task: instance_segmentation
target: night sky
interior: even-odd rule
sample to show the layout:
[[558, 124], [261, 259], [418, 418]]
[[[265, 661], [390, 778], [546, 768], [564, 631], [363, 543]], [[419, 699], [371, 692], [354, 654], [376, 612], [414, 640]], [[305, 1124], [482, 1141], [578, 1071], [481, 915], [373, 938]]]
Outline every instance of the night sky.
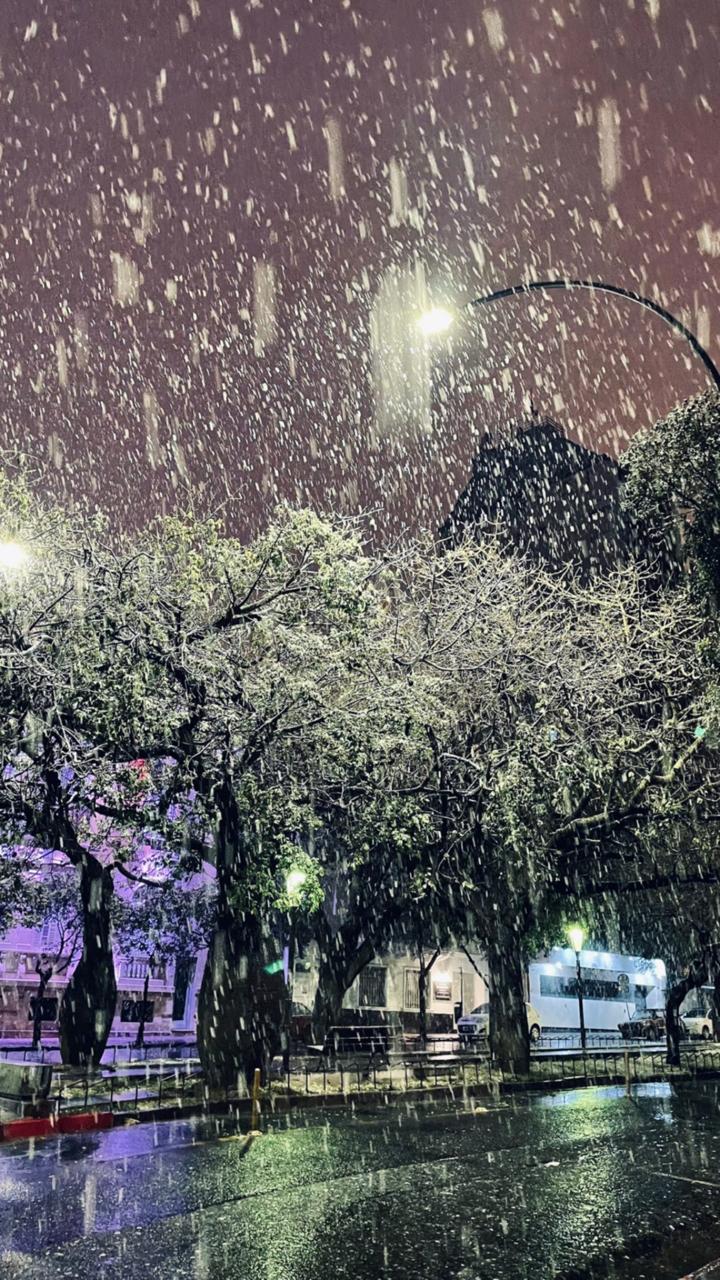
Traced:
[[720, 5], [714, 0], [445, 0], [94, 0], [4, 0], [0, 49], [2, 446], [42, 457], [59, 493], [95, 502], [129, 525], [192, 497], [203, 510], [224, 510], [232, 529], [245, 533], [260, 526], [278, 498], [349, 511], [377, 507], [383, 532], [438, 523], [466, 480], [477, 435], [522, 416], [530, 399], [576, 438], [612, 453], [679, 399], [708, 385], [702, 365], [662, 323], [633, 306], [578, 296], [515, 302], [472, 319], [433, 346], [433, 421], [429, 433], [411, 422], [378, 439], [370, 376], [370, 310], [383, 274], [392, 265], [421, 261], [433, 301], [454, 301], [537, 274], [596, 276], [649, 294], [683, 316], [720, 362], [717, 319], [720, 265]]

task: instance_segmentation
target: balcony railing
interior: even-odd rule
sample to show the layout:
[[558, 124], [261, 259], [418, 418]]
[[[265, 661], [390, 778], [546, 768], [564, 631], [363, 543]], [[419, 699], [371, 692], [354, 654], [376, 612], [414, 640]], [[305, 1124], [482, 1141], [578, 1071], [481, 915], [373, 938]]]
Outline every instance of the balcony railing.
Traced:
[[132, 980], [144, 980], [150, 969], [150, 978], [153, 980], [164, 981], [166, 977], [166, 968], [164, 964], [152, 966], [146, 961], [136, 961], [122, 961], [120, 965], [120, 970], [119, 974], [120, 978], [124, 978]]

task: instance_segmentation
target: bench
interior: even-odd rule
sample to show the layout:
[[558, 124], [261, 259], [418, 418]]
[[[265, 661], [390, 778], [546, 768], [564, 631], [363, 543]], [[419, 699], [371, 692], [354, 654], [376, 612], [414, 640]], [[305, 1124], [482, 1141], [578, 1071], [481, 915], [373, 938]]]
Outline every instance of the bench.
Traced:
[[307, 1045], [308, 1054], [316, 1057], [329, 1066], [335, 1064], [352, 1070], [361, 1069], [366, 1076], [374, 1064], [387, 1061], [389, 1050], [389, 1029], [387, 1025], [363, 1026], [335, 1026], [330, 1028], [322, 1045]]
[[428, 1078], [435, 1080], [439, 1075], [448, 1077], [462, 1073], [464, 1064], [457, 1054], [446, 1054], [428, 1057], [421, 1062], [417, 1062], [413, 1067], [413, 1073], [416, 1079], [423, 1081]]

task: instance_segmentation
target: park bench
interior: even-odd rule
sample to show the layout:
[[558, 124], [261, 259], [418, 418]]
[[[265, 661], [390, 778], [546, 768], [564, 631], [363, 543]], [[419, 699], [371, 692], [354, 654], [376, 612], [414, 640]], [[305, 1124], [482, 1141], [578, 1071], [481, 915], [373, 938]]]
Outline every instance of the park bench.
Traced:
[[413, 1073], [416, 1079], [423, 1081], [428, 1080], [434, 1081], [440, 1078], [451, 1078], [462, 1074], [464, 1067], [462, 1059], [456, 1054], [425, 1055], [422, 1060], [413, 1063]]
[[352, 1026], [333, 1026], [329, 1030], [322, 1045], [308, 1045], [308, 1055], [317, 1057], [326, 1068], [335, 1068], [354, 1070], [361, 1070], [367, 1078], [373, 1066], [387, 1061], [389, 1049], [389, 1029], [387, 1025], [354, 1025]]

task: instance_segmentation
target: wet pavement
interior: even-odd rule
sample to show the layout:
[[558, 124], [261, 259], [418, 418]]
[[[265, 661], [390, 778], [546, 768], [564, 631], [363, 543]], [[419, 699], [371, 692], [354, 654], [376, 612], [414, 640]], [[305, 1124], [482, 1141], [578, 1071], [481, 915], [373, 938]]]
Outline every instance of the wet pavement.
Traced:
[[613, 1087], [481, 1102], [406, 1105], [357, 1112], [309, 1113], [280, 1122], [246, 1150], [230, 1122], [200, 1121], [118, 1128], [108, 1133], [3, 1147], [0, 1153], [0, 1274], [4, 1280], [139, 1280], [348, 1280], [548, 1280], [603, 1275], [636, 1280], [672, 1280], [716, 1257], [720, 1208], [720, 1086], [709, 1084], [639, 1085], [630, 1099]]

